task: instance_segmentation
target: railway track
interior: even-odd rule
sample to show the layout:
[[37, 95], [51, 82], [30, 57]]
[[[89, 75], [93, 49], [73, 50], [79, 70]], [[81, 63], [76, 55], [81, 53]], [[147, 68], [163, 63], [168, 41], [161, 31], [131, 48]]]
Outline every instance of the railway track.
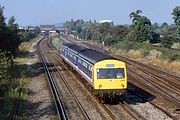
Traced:
[[[44, 50], [45, 48], [46, 52], [44, 52], [44, 55], [48, 55], [47, 56], [48, 63], [51, 63], [51, 68], [53, 68], [53, 71], [56, 71], [56, 74], [55, 72], [53, 76], [53, 73], [51, 73], [54, 78], [55, 75], [57, 76], [56, 78], [58, 79], [54, 79], [54, 83], [57, 89], [57, 91], [59, 91], [63, 89], [67, 89], [67, 90], [70, 94], [69, 93], [69, 97], [71, 100], [71, 104], [72, 102], [72, 98], [74, 102], [75, 101], [74, 103], [77, 104], [74, 106], [77, 106], [73, 109], [79, 109], [76, 111], [79, 111], [75, 114], [78, 114], [75, 116], [79, 116], [75, 118], [79, 119], [83, 119], [90, 120], [90, 118], [88, 114], [85, 110], [75, 94], [72, 89], [68, 83], [66, 79], [62, 74], [64, 74], [61, 72], [63, 71], [59, 69], [59, 65], [58, 67], [53, 60], [54, 59], [52, 55], [53, 55], [54, 51], [48, 50], [48, 54], [49, 52], [51, 55], [51, 56], [47, 54], [47, 51], [47, 50], [46, 50], [48, 46], [46, 46], [46, 42], [42, 45], [45, 45]], [[64, 112], [66, 116], [66, 119], [71, 119], [68, 113], [67, 107], [65, 110], [64, 108]], [[63, 81], [63, 82], [65, 86], [64, 88], [60, 89], [58, 81]], [[63, 105], [64, 103], [64, 98], [63, 100], [61, 99], [62, 103]], [[62, 93], [60, 97], [61, 98], [63, 97]], [[50, 70], [52, 71], [52, 69]]]
[[128, 64], [127, 68], [129, 71], [129, 76], [135, 78], [133, 79], [141, 83], [153, 91], [159, 94], [169, 101], [173, 103], [178, 107], [180, 107], [180, 77], [166, 72], [152, 66], [147, 65], [127, 58], [123, 56], [116, 56], [119, 58], [123, 58], [123, 60], [126, 60]]
[[134, 91], [128, 90], [129, 93], [137, 96], [143, 100], [144, 102], [148, 102], [149, 103], [156, 108], [157, 108], [162, 111], [167, 115], [174, 120], [179, 120], [177, 118], [172, 115], [170, 114], [172, 113], [170, 113], [162, 108], [163, 107], [160, 107], [154, 103], [150, 101], [142, 95], [138, 93], [140, 92], [138, 92], [139, 90]]
[[21, 90], [20, 88], [18, 97], [14, 103], [15, 103], [9, 117], [9, 120], [16, 120], [19, 106], [20, 98], [21, 94]]
[[51, 92], [52, 92], [56, 107], [59, 119], [66, 120], [67, 120], [67, 118], [66, 113], [61, 100], [60, 96], [55, 83], [54, 84], [54, 80], [50, 72], [47, 64], [48, 62], [47, 58], [44, 56], [44, 52], [42, 48], [42, 41], [48, 38], [46, 38], [42, 39], [42, 40], [38, 42], [37, 47], [38, 52], [40, 60], [41, 60], [43, 67], [45, 71], [45, 73], [48, 79], [48, 82], [50, 86]]
[[[126, 62], [128, 70], [134, 73], [136, 73], [138, 74], [137, 75], [142, 77], [147, 80], [151, 83], [155, 82], [154, 83], [155, 86], [159, 85], [158, 89], [161, 89], [161, 91], [166, 91], [164, 94], [166, 94], [167, 93], [167, 95], [164, 96], [162, 93], [158, 92], [158, 93], [162, 95], [167, 99], [171, 101], [178, 106], [180, 106], [180, 77], [167, 72], [157, 68], [151, 65], [151, 66], [147, 64], [142, 63], [126, 57], [122, 55], [114, 55], [116, 58]], [[98, 49], [95, 47], [87, 43], [85, 43], [86, 45], [87, 46], [108, 54], [110, 54], [109, 51], [107, 51], [103, 49]], [[162, 89], [161, 87], [164, 87], [165, 89], [166, 90]], [[155, 91], [154, 88], [150, 88], [154, 91]], [[137, 72], [138, 71], [142, 73], [140, 74], [138, 73]], [[143, 82], [141, 81], [140, 81], [138, 82]], [[168, 94], [170, 95], [168, 96], [167, 96]], [[173, 93], [174, 95], [174, 96], [172, 95]], [[166, 92], [170, 92], [168, 93]], [[171, 98], [172, 96], [172, 100]], [[67, 37], [66, 38], [67, 40]]]
[[56, 70], [57, 70], [59, 78], [62, 80], [63, 80], [64, 83], [66, 87], [73, 97], [73, 98], [78, 106], [78, 109], [79, 107], [84, 117], [84, 119], [89, 120], [90, 120], [90, 119], [87, 112], [85, 110], [78, 99], [70, 86], [66, 80], [62, 75], [61, 70], [52, 62], [51, 62]]
[[[179, 96], [180, 98], [180, 92], [178, 92], [179, 90], [173, 86], [171, 86], [167, 83], [163, 81], [164, 82], [156, 81], [159, 79], [156, 79], [150, 76], [147, 76], [147, 74], [141, 73], [141, 74], [137, 72], [139, 70], [134, 69], [130, 68], [132, 69], [129, 68], [128, 70], [129, 74], [128, 75], [133, 78], [139, 82], [140, 82], [144, 85], [147, 86], [147, 87], [155, 92], [156, 92], [168, 100], [172, 102], [179, 107], [180, 105], [180, 101]], [[138, 78], [134, 76], [138, 75]]]
[[117, 57], [122, 59], [125, 60], [128, 65], [136, 69], [138, 69], [152, 77], [153, 77], [157, 79], [162, 81], [160, 82], [165, 82], [176, 88], [179, 89], [180, 87], [180, 77], [178, 76], [176, 76], [167, 72], [166, 72], [154, 67], [147, 64], [142, 63], [128, 58], [124, 56], [121, 56], [117, 55]]
[[[64, 69], [68, 70], [66, 71], [69, 72], [69, 75], [74, 75], [72, 76], [78, 79], [76, 75], [75, 76], [73, 72], [72, 74], [72, 70], [71, 72], [70, 70], [63, 62], [62, 64], [62, 59], [59, 55], [57, 51], [57, 49], [53, 46], [51, 44], [51, 49], [55, 49], [54, 50], [50, 50], [50, 51], [54, 57], [55, 59], [56, 57], [56, 59], [60, 65], [61, 66], [63, 66], [63, 70]], [[116, 115], [113, 115], [109, 109], [98, 100], [100, 105], [101, 105], [110, 116], [113, 120], [117, 120], [118, 119], [114, 116]], [[73, 92], [73, 91], [68, 83], [64, 78], [62, 75], [63, 74], [60, 74], [61, 76], [65, 81], [64, 81], [68, 88]], [[94, 98], [95, 98], [95, 97], [93, 94]], [[53, 51], [55, 51], [56, 49], [56, 52]], [[58, 71], [60, 72], [59, 69]], [[75, 95], [74, 92], [73, 94]]]
[[[122, 111], [122, 108], [124, 112], [125, 111], [133, 118], [138, 120], [141, 119], [146, 120], [146, 118], [145, 118], [130, 106], [124, 101], [124, 102], [117, 105], [117, 107], [120, 107]], [[90, 93], [101, 105], [111, 117], [113, 119], [118, 119], [116, 116], [118, 115], [115, 115], [111, 112], [113, 108], [112, 106], [110, 107], [109, 105], [103, 104], [102, 104], [92, 92], [89, 88], [91, 88], [85, 85], [86, 88]], [[68, 70], [69, 68], [60, 61], [62, 61], [60, 57], [58, 52], [56, 51], [58, 51], [52, 44], [50, 41], [50, 45], [47, 46], [50, 46], [53, 52], [52, 51], [52, 56], [53, 54], [55, 59], [56, 58], [59, 62], [61, 65], [61, 66], [65, 67], [63, 68]], [[79, 76], [75, 73], [73, 73], [75, 72], [70, 70], [67, 72], [71, 72], [68, 74], [70, 74], [74, 76], [78, 79], [79, 79]], [[78, 80], [83, 84], [84, 86], [84, 82], [82, 80]], [[54, 52], [55, 50], [56, 52]]]
[[[127, 68], [129, 72], [128, 76], [131, 77], [138, 82], [142, 84], [148, 88], [156, 93], [157, 93], [162, 96], [169, 101], [174, 103], [177, 107], [177, 109], [180, 105], [180, 98], [179, 100], [180, 94], [180, 77], [157, 68], [153, 66], [148, 65], [128, 58], [124, 56], [119, 55], [115, 55], [113, 56], [124, 61], [126, 61], [128, 67]], [[88, 43], [81, 43], [80, 41], [80, 44], [85, 44], [86, 47], [89, 47], [94, 49], [98, 51], [104, 52], [107, 54], [111, 54], [110, 52], [99, 48], [93, 46]], [[151, 102], [152, 106], [154, 104], [155, 107], [161, 110], [167, 114], [170, 117], [174, 119], [177, 119], [161, 107]], [[68, 39], [66, 36], [64, 39]], [[78, 43], [79, 45], [79, 42]]]

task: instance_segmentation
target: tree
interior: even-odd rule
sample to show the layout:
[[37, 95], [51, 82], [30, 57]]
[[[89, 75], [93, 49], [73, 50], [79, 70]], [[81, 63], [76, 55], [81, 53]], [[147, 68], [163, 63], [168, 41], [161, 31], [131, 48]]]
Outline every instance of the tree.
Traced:
[[20, 39], [18, 35], [18, 25], [19, 24], [15, 23], [15, 19], [13, 15], [12, 18], [11, 16], [8, 22], [8, 27], [7, 25], [8, 29], [9, 38], [8, 42], [9, 40], [8, 45], [9, 46], [7, 46], [9, 51], [11, 52], [13, 56], [16, 56], [16, 52], [20, 43]]
[[111, 45], [115, 42], [115, 38], [114, 37], [116, 36], [114, 36], [109, 33], [105, 36], [104, 40], [105, 44], [105, 45], [109, 47]]
[[168, 34], [169, 32], [169, 26], [165, 21], [161, 26], [161, 30], [163, 34]]
[[171, 47], [173, 44], [173, 37], [169, 36], [165, 36], [161, 38], [161, 46], [165, 47], [166, 48], [171, 48]]
[[5, 16], [4, 18], [3, 11], [4, 7], [1, 7], [0, 5], [0, 44], [1, 42], [0, 47], [0, 49], [2, 52], [7, 51], [9, 52], [5, 52], [7, 56], [11, 57], [11, 55], [16, 56], [16, 50], [17, 50], [20, 43], [19, 37], [18, 34], [18, 25], [19, 24], [15, 23], [15, 19], [14, 17], [10, 17], [9, 22], [8, 20], [8, 25], [6, 25], [5, 20]]
[[99, 26], [99, 32], [100, 40], [99, 38], [100, 42], [104, 42], [105, 38], [109, 31], [111, 25], [109, 24], [111, 23], [106, 22], [105, 23], [101, 23]]
[[5, 22], [5, 18], [3, 14], [4, 10], [3, 12], [4, 8], [3, 6], [2, 8], [0, 4], [0, 32], [2, 32], [3, 28], [5, 28], [6, 23]]
[[177, 37], [180, 38], [180, 6], [176, 6], [173, 10], [172, 16], [173, 15], [174, 22], [176, 25], [176, 27]]
[[142, 16], [139, 14], [143, 12], [140, 10], [136, 10], [134, 13], [134, 11], [130, 13], [129, 17], [130, 15], [130, 20], [131, 18], [133, 23], [134, 22], [138, 21], [138, 18]]
[[155, 30], [159, 28], [158, 23], [154, 23], [152, 26], [152, 29]]
[[3, 14], [4, 10], [3, 12], [4, 9], [5, 8], [0, 6], [0, 41], [1, 45], [0, 43], [0, 48], [3, 52], [5, 49], [5, 45], [4, 47], [6, 40], [5, 42], [6, 36], [5, 37], [6, 30], [6, 26], [5, 19]]
[[132, 22], [131, 29], [133, 32], [131, 32], [133, 38], [130, 39], [133, 40], [135, 42], [143, 42], [149, 40], [150, 40], [151, 30], [150, 32], [151, 28], [151, 22], [147, 17], [143, 16], [142, 16], [139, 14], [143, 12], [140, 10], [138, 10], [129, 14], [131, 20], [132, 18]]

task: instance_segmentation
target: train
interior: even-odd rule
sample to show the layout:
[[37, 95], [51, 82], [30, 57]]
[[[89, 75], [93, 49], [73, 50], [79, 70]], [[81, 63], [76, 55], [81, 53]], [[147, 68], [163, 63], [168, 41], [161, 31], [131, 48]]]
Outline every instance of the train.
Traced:
[[99, 96], [100, 99], [104, 101], [108, 99], [113, 99], [117, 97], [118, 96], [124, 96], [126, 92], [127, 86], [127, 77], [126, 66], [125, 62], [119, 60], [113, 57], [97, 51], [92, 49], [87, 48], [83, 46], [78, 45], [74, 43], [63, 43], [60, 49], [60, 53], [62, 58], [64, 62], [71, 66], [75, 71], [79, 73], [90, 86], [93, 90], [94, 93]]

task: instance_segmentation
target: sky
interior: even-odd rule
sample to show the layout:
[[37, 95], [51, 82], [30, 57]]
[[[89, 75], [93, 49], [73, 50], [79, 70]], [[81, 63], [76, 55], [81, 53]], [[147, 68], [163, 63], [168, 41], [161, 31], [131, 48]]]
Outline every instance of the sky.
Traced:
[[7, 19], [11, 16], [14, 16], [16, 18], [16, 22], [21, 26], [33, 25], [50, 24], [62, 23], [72, 18], [75, 20], [80, 19], [84, 19], [85, 21], [90, 20], [97, 20], [97, 21], [106, 19], [111, 20], [113, 20], [115, 24], [131, 24], [131, 21], [129, 17], [129, 14], [134, 11], [138, 9], [142, 10], [142, 15], [148, 17], [151, 21], [152, 23], [156, 22], [160, 24], [164, 22], [168, 22], [166, 23], [171, 24], [174, 22], [172, 18], [172, 14], [171, 14], [173, 10], [176, 6], [180, 6], [180, 0], [0, 0], [0, 5], [5, 7], [4, 14], [4, 15]]

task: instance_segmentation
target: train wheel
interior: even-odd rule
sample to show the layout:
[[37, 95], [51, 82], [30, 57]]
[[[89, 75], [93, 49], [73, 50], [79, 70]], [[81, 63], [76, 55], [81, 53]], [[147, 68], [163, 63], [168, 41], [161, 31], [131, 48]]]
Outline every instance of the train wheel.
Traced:
[[102, 94], [100, 94], [99, 97], [98, 97], [100, 102], [104, 104], [105, 102], [105, 98], [104, 100], [105, 96]]

